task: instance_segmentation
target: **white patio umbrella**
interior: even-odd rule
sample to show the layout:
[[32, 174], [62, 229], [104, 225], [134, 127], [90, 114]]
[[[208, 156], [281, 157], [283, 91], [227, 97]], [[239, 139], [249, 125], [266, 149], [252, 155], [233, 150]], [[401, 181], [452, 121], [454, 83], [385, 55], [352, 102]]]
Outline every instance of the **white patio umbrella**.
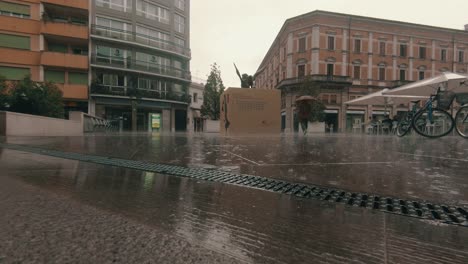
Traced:
[[380, 91], [355, 99], [345, 102], [346, 105], [383, 105], [387, 106], [388, 105], [394, 105], [394, 104], [398, 105], [403, 103], [407, 103], [411, 101], [425, 99], [429, 98], [429, 96], [421, 96], [399, 95], [385, 95], [386, 92], [390, 91], [389, 89], [385, 89]]
[[295, 100], [297, 101], [304, 101], [317, 100], [316, 98], [311, 96], [306, 95], [304, 96], [300, 96], [300, 97]]
[[448, 91], [452, 91], [456, 93], [468, 92], [468, 75], [449, 72], [445, 72], [440, 75], [411, 83], [384, 92], [384, 95], [399, 95], [428, 96], [436, 93], [439, 87], [444, 88]]

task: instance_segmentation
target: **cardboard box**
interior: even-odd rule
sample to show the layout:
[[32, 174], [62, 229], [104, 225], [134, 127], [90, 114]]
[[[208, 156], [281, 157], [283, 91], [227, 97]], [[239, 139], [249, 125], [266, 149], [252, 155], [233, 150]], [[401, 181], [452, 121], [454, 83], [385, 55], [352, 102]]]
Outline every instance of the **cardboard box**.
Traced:
[[257, 89], [235, 88], [229, 88], [221, 95], [220, 102], [220, 134], [225, 135], [254, 134], [279, 134], [281, 131], [281, 116], [280, 112], [281, 102], [281, 95], [279, 90]]

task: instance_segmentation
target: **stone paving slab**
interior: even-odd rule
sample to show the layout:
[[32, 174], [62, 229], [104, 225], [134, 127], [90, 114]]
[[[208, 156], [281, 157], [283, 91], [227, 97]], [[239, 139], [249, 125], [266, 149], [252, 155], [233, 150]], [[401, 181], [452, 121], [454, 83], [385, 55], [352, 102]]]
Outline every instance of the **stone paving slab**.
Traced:
[[58, 263], [74, 262], [89, 263], [131, 262], [152, 263], [401, 263], [466, 263], [468, 259], [468, 228], [441, 224], [338, 204], [309, 200], [219, 183], [210, 183], [158, 174], [93, 164], [9, 150], [0, 149], [0, 211], [5, 213], [0, 215], [0, 254], [1, 261], [8, 263], [16, 261]]

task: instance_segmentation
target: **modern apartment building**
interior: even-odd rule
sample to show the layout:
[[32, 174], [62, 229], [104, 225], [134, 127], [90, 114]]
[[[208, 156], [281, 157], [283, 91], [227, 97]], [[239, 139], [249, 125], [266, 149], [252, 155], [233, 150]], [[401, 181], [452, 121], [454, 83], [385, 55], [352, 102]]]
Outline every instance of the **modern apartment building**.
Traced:
[[113, 120], [122, 117], [124, 121], [124, 129], [130, 130], [132, 126], [141, 131], [150, 130], [150, 118], [152, 114], [161, 114], [161, 130], [166, 131], [185, 131], [187, 126], [187, 107], [190, 101], [188, 90], [191, 77], [189, 71], [190, 52], [189, 48], [189, 0], [93, 0], [90, 15], [91, 32], [90, 36], [91, 40], [90, 44], [91, 64], [90, 113]]
[[19, 80], [29, 73], [33, 81], [54, 81], [63, 92], [66, 110], [74, 110], [87, 111], [88, 105], [88, 74], [89, 70], [88, 55], [88, 44], [89, 40], [88, 27], [88, 18], [89, 8], [88, 1], [44, 0], [2, 1], [0, 3], [0, 74], [10, 80]]
[[190, 102], [188, 91], [191, 78], [189, 70], [191, 56], [189, 38], [190, 0], [82, 0], [78, 1], [64, 0], [0, 0], [0, 73], [11, 80], [19, 80], [26, 74], [31, 74], [34, 81], [53, 81], [63, 90], [67, 108], [82, 111], [111, 120], [119, 120], [125, 130], [152, 131], [152, 117], [159, 115], [161, 124], [159, 129], [163, 131], [187, 130], [187, 107]]
[[392, 116], [407, 110], [408, 105], [394, 105], [387, 109], [383, 106], [347, 106], [345, 102], [385, 88], [393, 88], [409, 82], [434, 76], [445, 71], [466, 73], [468, 68], [468, 30], [451, 29], [366, 17], [320, 11], [313, 12], [287, 19], [264, 58], [255, 75], [255, 88], [272, 89], [280, 89], [282, 93], [282, 129], [287, 132], [299, 130], [295, 110], [295, 102], [301, 86], [306, 81], [316, 85], [320, 90], [319, 98], [326, 104], [326, 123], [333, 126], [335, 131], [349, 131], [356, 120], [364, 121], [371, 116], [381, 117], [386, 113]]

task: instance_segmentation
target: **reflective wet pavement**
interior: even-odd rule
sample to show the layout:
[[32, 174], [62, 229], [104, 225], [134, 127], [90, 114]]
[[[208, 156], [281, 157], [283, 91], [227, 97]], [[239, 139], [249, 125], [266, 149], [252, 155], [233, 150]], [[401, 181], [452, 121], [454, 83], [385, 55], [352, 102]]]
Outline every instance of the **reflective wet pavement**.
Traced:
[[[0, 149], [0, 210], [5, 213], [0, 218], [0, 263], [17, 261], [64, 262], [73, 259], [83, 262], [96, 262], [209, 263], [245, 262], [252, 263], [347, 263], [468, 263], [468, 228], [438, 224], [428, 221], [314, 200], [304, 200], [289, 196], [235, 186], [93, 164], [4, 149]], [[8, 143], [33, 145], [61, 150], [197, 167], [212, 168], [340, 188], [352, 191], [365, 192], [468, 206], [468, 141], [456, 137], [428, 140], [417, 137], [402, 138], [346, 135], [303, 137], [242, 137], [224, 138], [213, 135], [188, 136], [184, 135], [128, 135], [124, 136], [96, 136], [61, 138], [7, 138]]]

